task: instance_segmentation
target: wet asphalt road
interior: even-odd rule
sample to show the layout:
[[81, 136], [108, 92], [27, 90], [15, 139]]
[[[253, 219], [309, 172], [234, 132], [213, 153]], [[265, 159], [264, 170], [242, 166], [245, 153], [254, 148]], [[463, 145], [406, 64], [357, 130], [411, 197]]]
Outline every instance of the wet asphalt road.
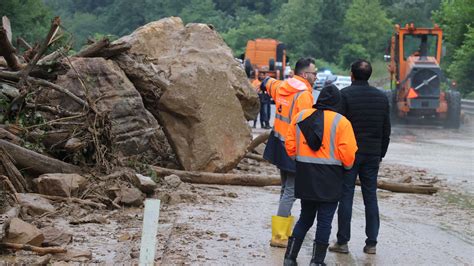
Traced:
[[[409, 124], [399, 124], [393, 125], [390, 144], [385, 160], [386, 162], [428, 169], [432, 173], [437, 175], [451, 184], [463, 187], [465, 191], [474, 194], [474, 116], [471, 116], [468, 122], [462, 125], [460, 129], [446, 129], [434, 123], [430, 123], [424, 122], [423, 126], [411, 121]], [[274, 122], [275, 105], [271, 105], [271, 109], [272, 115], [270, 121], [271, 126]], [[256, 134], [262, 132], [258, 119]], [[248, 123], [253, 126], [253, 121]]]

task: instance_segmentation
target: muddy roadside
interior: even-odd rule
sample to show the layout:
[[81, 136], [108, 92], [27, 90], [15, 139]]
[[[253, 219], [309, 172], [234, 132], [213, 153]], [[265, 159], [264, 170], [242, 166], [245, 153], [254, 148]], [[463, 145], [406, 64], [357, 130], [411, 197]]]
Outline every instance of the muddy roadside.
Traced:
[[[156, 262], [163, 265], [187, 264], [198, 265], [236, 264], [281, 265], [285, 250], [269, 247], [269, 240], [271, 233], [270, 218], [276, 210], [279, 190], [278, 186], [255, 187], [205, 185], [185, 184], [174, 178], [166, 178], [153, 197], [160, 197], [163, 202], [160, 214]], [[352, 230], [353, 234], [349, 255], [327, 254], [327, 264], [357, 265], [364, 264], [392, 265], [397, 264], [421, 265], [428, 264], [473, 264], [474, 230], [471, 223], [474, 219], [473, 200], [461, 190], [440, 183], [441, 190], [433, 195], [404, 194], [379, 190], [381, 217], [380, 240], [376, 256], [367, 255], [362, 252], [364, 241], [364, 217], [362, 197], [358, 187], [355, 198]], [[55, 264], [80, 262], [113, 264], [122, 263], [129, 264], [138, 263], [139, 249], [143, 212], [143, 208], [125, 208], [113, 211], [86, 209], [64, 204], [59, 213], [35, 219], [32, 223], [39, 228], [54, 226], [58, 231], [71, 233], [72, 237], [67, 249], [75, 251], [70, 255], [38, 256], [26, 251], [3, 254], [0, 258], [1, 262], [30, 263], [47, 262]], [[309, 263], [313, 240], [315, 231], [313, 227], [306, 238], [299, 260], [301, 264]], [[263, 172], [274, 173], [272, 166], [246, 159], [238, 171], [252, 171], [256, 168]], [[385, 165], [393, 172], [401, 167], [404, 172], [406, 167], [394, 165]], [[335, 218], [331, 240], [335, 240], [337, 222]], [[292, 212], [297, 216], [299, 212], [298, 200]], [[420, 172], [425, 176], [429, 176], [429, 172]]]
[[[474, 199], [471, 191], [466, 189], [467, 178], [451, 179], [450, 172], [436, 171], [393, 162], [415, 154], [401, 152], [400, 145], [406, 145], [406, 134], [400, 134], [401, 129], [395, 128], [392, 147], [380, 171], [380, 178], [410, 179], [414, 183], [431, 183], [440, 189], [435, 195], [406, 194], [380, 190], [378, 194], [381, 217], [381, 226], [377, 256], [367, 255], [361, 251], [364, 244], [364, 210], [360, 187], [356, 188], [350, 249], [351, 253], [347, 255], [328, 253], [326, 261], [329, 265], [343, 265], [376, 264], [381, 265], [474, 264], [474, 234]], [[269, 247], [269, 241], [271, 233], [270, 220], [276, 210], [279, 193], [279, 186], [256, 187], [185, 184], [176, 176], [169, 176], [158, 180], [158, 187], [151, 197], [162, 199], [162, 204], [159, 225], [157, 251], [155, 259], [158, 264], [167, 265], [183, 264], [200, 265], [234, 264], [241, 265], [277, 265], [282, 263], [285, 250]], [[115, 210], [100, 210], [75, 204], [54, 202], [57, 211], [27, 220], [42, 230], [49, 227], [70, 236], [67, 246], [69, 252], [65, 255], [52, 255], [39, 256], [29, 251], [5, 252], [0, 255], [0, 263], [10, 263], [63, 264], [68, 263], [133, 264], [138, 263], [143, 214], [143, 207], [122, 208]], [[232, 172], [277, 175], [277, 170], [270, 164], [245, 158]], [[448, 132], [409, 128], [410, 134], [418, 137], [409, 139], [413, 142], [412, 149], [423, 149], [423, 145], [417, 146], [422, 135], [425, 142], [434, 143]], [[309, 264], [315, 231], [314, 226], [307, 236], [298, 260], [300, 264]], [[337, 218], [335, 218], [330, 241], [334, 241], [337, 227]], [[299, 213], [299, 203], [297, 200], [292, 211], [296, 217]], [[462, 164], [471, 159], [468, 154], [456, 162]], [[469, 138], [464, 132], [454, 133]], [[427, 161], [431, 160], [428, 153], [424, 153]], [[455, 166], [444, 168], [459, 171]], [[438, 153], [429, 153], [436, 157]], [[261, 147], [255, 150], [261, 152]], [[262, 133], [257, 129], [256, 134]]]

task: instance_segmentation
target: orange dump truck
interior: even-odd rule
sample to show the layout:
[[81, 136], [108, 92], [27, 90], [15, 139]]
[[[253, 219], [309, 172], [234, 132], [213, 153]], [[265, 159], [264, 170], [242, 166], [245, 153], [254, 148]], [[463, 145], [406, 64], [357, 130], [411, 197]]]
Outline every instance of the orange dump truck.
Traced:
[[250, 71], [261, 72], [266, 72], [268, 75], [278, 79], [284, 79], [284, 72], [287, 63], [286, 46], [282, 43], [277, 40], [273, 39], [257, 39], [253, 40], [248, 40], [244, 56], [244, 64], [247, 75], [250, 75]]

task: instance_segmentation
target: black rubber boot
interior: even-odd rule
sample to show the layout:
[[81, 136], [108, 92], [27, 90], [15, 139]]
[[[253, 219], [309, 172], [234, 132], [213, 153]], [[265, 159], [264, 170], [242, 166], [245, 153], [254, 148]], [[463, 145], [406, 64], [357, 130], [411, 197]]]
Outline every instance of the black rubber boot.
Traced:
[[303, 241], [303, 239], [295, 239], [297, 238], [291, 236], [288, 240], [288, 244], [285, 255], [283, 265], [286, 266], [296, 266], [298, 265], [296, 261], [296, 259], [301, 248]]
[[313, 247], [312, 260], [311, 258], [310, 266], [323, 266], [327, 265], [324, 263], [324, 261], [329, 244], [321, 244], [314, 242]]

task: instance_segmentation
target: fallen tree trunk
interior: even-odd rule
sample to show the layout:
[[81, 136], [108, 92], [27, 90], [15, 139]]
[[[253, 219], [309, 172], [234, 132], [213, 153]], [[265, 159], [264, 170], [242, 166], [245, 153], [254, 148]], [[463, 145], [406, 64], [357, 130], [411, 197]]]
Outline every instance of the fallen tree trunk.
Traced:
[[0, 140], [0, 147], [8, 151], [9, 155], [14, 159], [14, 163], [18, 168], [22, 168], [26, 170], [32, 171], [39, 174], [50, 173], [81, 173], [82, 171], [80, 167], [70, 164], [61, 161], [29, 150], [24, 148], [8, 142], [4, 140]]
[[19, 250], [32, 251], [41, 255], [50, 254], [61, 253], [65, 253], [68, 251], [64, 248], [60, 247], [39, 247], [26, 244], [5, 243], [0, 243], [0, 247], [10, 249]]
[[12, 45], [9, 40], [7, 31], [2, 26], [0, 29], [0, 56], [4, 57], [10, 69], [14, 70], [15, 71], [20, 70], [22, 66], [21, 65], [18, 59], [15, 54], [16, 50]]
[[267, 161], [263, 158], [263, 156], [251, 153], [247, 153], [244, 157], [245, 158], [247, 158], [255, 160], [261, 162], [269, 162]]
[[[435, 193], [440, 189], [437, 187], [432, 186], [434, 185], [428, 184], [419, 184], [399, 183], [391, 182], [382, 180], [378, 180], [377, 183], [377, 188], [387, 190], [392, 192], [405, 193], [426, 194], [430, 194], [430, 195]], [[360, 182], [358, 178], [356, 181], [356, 185], [360, 186]]]
[[98, 41], [97, 41], [86, 47], [77, 53], [74, 57], [96, 57], [98, 53], [99, 52], [110, 44], [110, 42], [108, 38], [104, 38]]
[[109, 58], [120, 54], [130, 49], [131, 45], [127, 43], [111, 44], [108, 38], [105, 38], [93, 43], [77, 53], [72, 57], [98, 57]]
[[[206, 184], [229, 185], [256, 186], [265, 186], [280, 185], [280, 177], [275, 175], [271, 176], [246, 174], [232, 174], [220, 173], [196, 172], [170, 169], [154, 166], [150, 166], [153, 171], [159, 176], [164, 176], [174, 174], [178, 175], [183, 182]], [[438, 188], [428, 184], [424, 185], [402, 184], [378, 180], [377, 185], [378, 188], [388, 190], [393, 192], [427, 194], [432, 194], [437, 192]], [[360, 185], [359, 179], [355, 184]]]
[[254, 186], [263, 186], [280, 185], [280, 177], [278, 176], [259, 175], [245, 174], [234, 174], [218, 173], [202, 172], [186, 171], [170, 169], [154, 166], [150, 166], [153, 171], [159, 176], [165, 176], [175, 174], [179, 176], [183, 182], [205, 184], [231, 185]]
[[12, 156], [2, 147], [0, 147], [0, 162], [3, 168], [6, 172], [2, 174], [5, 174], [7, 178], [13, 186], [15, 190], [15, 191], [23, 193], [24, 192], [28, 191], [28, 188], [26, 180], [21, 173], [17, 168], [12, 161]]
[[252, 141], [247, 148], [248, 153], [249, 152], [253, 151], [256, 147], [265, 142], [269, 138], [271, 131], [267, 131], [267, 132], [261, 134], [254, 139]]

